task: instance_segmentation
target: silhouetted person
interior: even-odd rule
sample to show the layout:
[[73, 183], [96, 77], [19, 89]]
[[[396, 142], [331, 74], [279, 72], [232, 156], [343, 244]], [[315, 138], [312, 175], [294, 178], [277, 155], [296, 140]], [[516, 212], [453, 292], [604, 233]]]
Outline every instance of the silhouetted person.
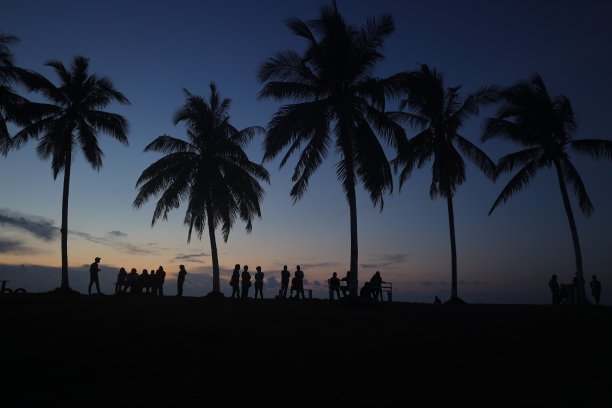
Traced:
[[147, 269], [143, 269], [141, 274], [139, 275], [138, 292], [140, 294], [144, 293], [148, 293], [149, 289], [150, 277], [149, 273]]
[[296, 270], [294, 273], [294, 277], [296, 278], [295, 282], [296, 298], [300, 299], [300, 293], [303, 300], [305, 298], [303, 282], [304, 278], [304, 273], [301, 269], [300, 265], [296, 265]]
[[164, 283], [166, 274], [162, 266], [160, 266], [155, 274], [155, 279], [157, 283], [157, 291], [159, 296], [163, 296], [164, 295], [163, 288]]
[[340, 298], [340, 280], [337, 276], [337, 272], [333, 272], [333, 276], [329, 280], [329, 290], [330, 300], [334, 300], [334, 292], [339, 300]]
[[600, 302], [601, 288], [601, 283], [594, 274], [590, 283], [590, 285], [593, 298], [594, 297], [596, 305], [599, 306]]
[[135, 294], [137, 293], [137, 289], [139, 276], [137, 271], [136, 268], [132, 268], [127, 278], [127, 284], [129, 288], [130, 294]]
[[438, 305], [442, 303], [438, 296], [435, 296], [434, 303], [434, 304]]
[[99, 263], [101, 259], [102, 258], [96, 257], [95, 260], [90, 266], [89, 273], [90, 271], [90, 280], [88, 290], [89, 295], [91, 295], [91, 291], [92, 285], [96, 284], [95, 285], [98, 294], [102, 294], [101, 293], [99, 286], [99, 270], [100, 272]]
[[294, 291], [296, 291], [297, 286], [297, 282], [298, 278], [295, 276], [294, 275], [291, 279], [290, 293], [289, 297], [291, 300], [294, 296]]
[[341, 286], [341, 290], [343, 294], [345, 297], [348, 296], [349, 292], [350, 292], [351, 278], [351, 270], [347, 271], [345, 277], [342, 278], [341, 281], [345, 281], [346, 282], [346, 286]]
[[183, 287], [185, 280], [187, 272], [184, 265], [180, 265], [177, 280], [177, 296], [180, 296], [179, 297], [183, 295]]
[[242, 299], [247, 299], [250, 286], [251, 286], [251, 276], [249, 272], [248, 271], [248, 265], [244, 265], [243, 270], [241, 275], [242, 283]]
[[552, 301], [553, 305], [559, 305], [561, 300], [560, 287], [557, 279], [557, 275], [555, 274], [554, 273], [548, 283], [550, 289], [552, 293]]
[[236, 264], [231, 277], [230, 281], [230, 285], [232, 288], [232, 298], [240, 298], [240, 264]]
[[382, 279], [382, 278], [379, 271], [376, 271], [375, 273], [370, 280], [370, 286], [372, 293], [372, 297], [376, 300], [378, 300], [383, 301], [382, 286], [383, 283], [385, 283]]
[[127, 289], [127, 272], [125, 268], [121, 267], [117, 276], [117, 280], [115, 286], [115, 294], [117, 295], [123, 292]]
[[148, 283], [150, 287], [150, 291], [151, 295], [156, 296], [158, 293], [158, 279], [155, 272], [154, 268], [152, 268], [149, 275], [149, 281]]
[[281, 288], [279, 294], [280, 298], [286, 298], [287, 296], [287, 292], [289, 285], [290, 277], [291, 275], [287, 268], [287, 265], [284, 265], [283, 269], [281, 272]]
[[370, 282], [366, 281], [360, 291], [360, 299], [363, 301], [368, 302], [372, 300], [372, 295], [371, 286]]
[[264, 274], [261, 270], [261, 266], [257, 266], [256, 269], [257, 273], [256, 271], [254, 278], [255, 278], [255, 293], [254, 298], [256, 299], [259, 292], [261, 299], [263, 299], [263, 286]]

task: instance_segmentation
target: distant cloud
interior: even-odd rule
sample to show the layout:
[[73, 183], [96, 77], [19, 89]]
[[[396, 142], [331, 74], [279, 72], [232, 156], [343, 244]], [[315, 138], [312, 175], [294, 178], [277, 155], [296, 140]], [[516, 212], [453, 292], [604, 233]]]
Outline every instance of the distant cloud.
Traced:
[[199, 259], [198, 258], [211, 256], [210, 255], [205, 253], [206, 252], [199, 252], [201, 253], [191, 254], [180, 254], [175, 257], [174, 256], [174, 260], [184, 261], [187, 260], [193, 262], [204, 263], [204, 261]]
[[377, 262], [364, 264], [360, 264], [361, 267], [368, 269], [377, 269], [387, 267], [393, 267], [404, 263], [408, 258], [410, 254], [385, 254], [374, 256], [375, 260], [381, 260]]
[[337, 266], [339, 264], [336, 262], [323, 262], [319, 263], [304, 263], [300, 264], [300, 266], [302, 270], [318, 268], [324, 268]]
[[415, 283], [417, 283], [424, 286], [434, 286], [438, 285], [445, 286], [449, 284], [449, 282], [445, 281], [422, 281], [418, 282]]
[[36, 237], [45, 241], [53, 241], [59, 234], [59, 228], [55, 227], [53, 220], [39, 216], [29, 215], [6, 209], [0, 209], [0, 225], [10, 226], [27, 231]]
[[16, 254], [33, 253], [37, 252], [35, 250], [24, 245], [22, 241], [16, 240], [12, 240], [0, 238], [0, 253], [11, 253]]
[[121, 231], [115, 230], [108, 232], [107, 234], [111, 236], [119, 238], [126, 237], [128, 236], [128, 234]]
[[69, 234], [75, 235], [88, 241], [122, 251], [123, 252], [141, 254], [150, 254], [154, 252], [148, 249], [144, 249], [138, 245], [127, 243], [121, 239], [121, 242], [114, 242], [115, 236], [113, 236], [110, 238], [102, 237], [98, 237], [84, 232], [69, 230]]

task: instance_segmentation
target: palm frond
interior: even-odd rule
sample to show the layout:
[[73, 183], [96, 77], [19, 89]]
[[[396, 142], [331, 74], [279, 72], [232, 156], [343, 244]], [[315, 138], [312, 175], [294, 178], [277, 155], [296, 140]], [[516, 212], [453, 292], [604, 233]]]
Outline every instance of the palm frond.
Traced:
[[564, 181], [571, 185], [579, 201], [579, 205], [581, 210], [588, 218], [592, 213], [594, 209], [593, 205], [590, 199], [583, 181], [577, 170], [569, 160], [562, 160], [557, 162], [560, 166]]
[[534, 160], [528, 163], [512, 177], [495, 201], [489, 211], [488, 215], [491, 215], [496, 208], [507, 201], [516, 193], [523, 189], [533, 178], [540, 166], [538, 162]]
[[490, 179], [495, 179], [496, 175], [496, 164], [490, 159], [486, 153], [463, 136], [456, 134], [455, 139], [459, 148], [465, 155], [468, 158]]
[[498, 178], [500, 174], [513, 172], [516, 168], [524, 166], [531, 162], [539, 160], [542, 155], [542, 148], [538, 147], [534, 147], [512, 153], [504, 156], [499, 159], [496, 167], [495, 178]]
[[570, 145], [573, 150], [582, 154], [585, 154], [594, 159], [599, 160], [612, 160], [612, 140], [596, 139], [580, 139], [571, 141]]
[[143, 151], [146, 152], [152, 151], [164, 153], [168, 154], [172, 153], [185, 152], [192, 152], [198, 150], [191, 144], [183, 140], [166, 135], [161, 135], [145, 147]]

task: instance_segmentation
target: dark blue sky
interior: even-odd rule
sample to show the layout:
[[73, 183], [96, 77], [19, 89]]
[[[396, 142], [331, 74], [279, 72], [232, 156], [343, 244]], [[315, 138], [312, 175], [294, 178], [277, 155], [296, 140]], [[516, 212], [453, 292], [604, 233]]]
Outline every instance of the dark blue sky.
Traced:
[[[109, 270], [119, 266], [144, 268], [145, 256], [172, 271], [186, 255], [195, 260], [191, 269], [208, 274], [210, 267], [208, 240], [187, 245], [181, 209], [166, 222], [150, 229], [151, 205], [137, 211], [130, 207], [136, 193], [134, 184], [141, 171], [157, 157], [141, 151], [154, 137], [166, 133], [182, 138], [184, 131], [171, 125], [172, 114], [184, 101], [181, 88], [206, 96], [209, 82], [216, 82], [222, 95], [233, 99], [231, 114], [235, 126], [266, 125], [279, 103], [258, 100], [257, 69], [264, 60], [282, 49], [304, 50], [304, 41], [290, 34], [283, 22], [289, 17], [316, 18], [322, 1], [260, 1], [188, 2], [183, 1], [142, 3], [107, 1], [10, 2], [2, 6], [0, 32], [20, 36], [21, 42], [13, 48], [18, 65], [39, 71], [55, 81], [52, 71], [42, 64], [53, 57], [67, 64], [75, 54], [91, 58], [91, 70], [108, 76], [133, 104], [127, 107], [113, 106], [108, 109], [125, 115], [132, 124], [128, 149], [104, 136], [100, 138], [106, 161], [98, 174], [87, 167], [80, 156], [75, 164], [70, 205], [71, 228], [100, 238], [115, 230], [125, 233], [119, 246], [76, 237], [71, 240], [71, 262], [78, 268], [102, 251]], [[612, 75], [612, 3], [607, 1], [339, 1], [338, 5], [346, 20], [357, 26], [382, 13], [391, 13], [398, 27], [385, 46], [386, 59], [378, 66], [377, 76], [385, 76], [426, 63], [443, 72], [449, 86], [462, 85], [465, 93], [488, 84], [509, 85], [538, 71], [553, 95], [563, 94], [571, 99], [579, 126], [576, 137], [612, 139]], [[553, 172], [543, 172], [523, 191], [489, 217], [487, 211], [507, 179], [491, 183], [469, 166], [467, 183], [459, 188], [455, 202], [459, 260], [460, 296], [469, 301], [506, 302], [548, 302], [546, 282], [551, 273], [558, 273], [562, 281], [570, 281], [574, 263], [570, 233]], [[334, 270], [343, 274], [349, 261], [348, 209], [333, 169], [337, 157], [332, 156], [313, 178], [306, 197], [294, 206], [289, 198], [291, 167], [277, 171], [278, 161], [267, 165], [273, 176], [264, 200], [263, 217], [248, 236], [238, 224], [220, 253], [221, 266], [229, 271], [234, 263], [259, 264], [274, 277], [283, 265], [303, 264], [312, 283], [325, 280]], [[449, 297], [450, 257], [446, 203], [428, 199], [430, 171], [424, 167], [403, 188], [387, 198], [383, 214], [374, 209], [363, 191], [359, 192], [360, 273], [367, 278], [377, 269], [396, 284], [403, 300], [430, 301], [436, 294]], [[0, 208], [40, 217], [60, 224], [61, 182], [53, 182], [48, 163], [39, 162], [31, 145], [0, 160], [0, 173], [16, 175], [0, 179]], [[584, 251], [586, 277], [596, 272], [604, 282], [604, 300], [612, 301], [605, 288], [611, 286], [612, 247], [608, 238], [612, 225], [612, 165], [575, 157], [575, 164], [583, 177], [597, 211], [589, 220], [576, 213]], [[0, 264], [33, 264], [52, 267], [60, 264], [59, 241], [41, 241], [29, 233], [3, 226], [0, 238], [22, 241], [21, 249], [0, 252]], [[467, 124], [462, 134], [478, 143], [482, 118], [494, 112], [488, 110]], [[494, 160], [517, 147], [496, 141], [481, 146]], [[247, 151], [258, 162], [263, 154], [258, 140]], [[91, 203], [92, 190], [99, 199]]]

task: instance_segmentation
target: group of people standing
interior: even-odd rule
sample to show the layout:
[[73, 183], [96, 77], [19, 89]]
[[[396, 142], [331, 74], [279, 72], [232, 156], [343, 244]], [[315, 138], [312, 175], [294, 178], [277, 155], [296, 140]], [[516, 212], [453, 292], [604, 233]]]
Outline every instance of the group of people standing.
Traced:
[[[281, 288], [279, 292], [279, 298], [287, 298], [287, 293], [290, 289], [289, 298], [293, 298], [295, 293], [295, 297], [305, 299], [304, 288], [304, 273], [299, 265], [297, 265], [292, 279], [291, 274], [286, 265], [284, 265], [281, 275]], [[251, 281], [252, 277], [248, 265], [244, 265], [241, 273], [241, 264], [236, 264], [229, 283], [232, 288], [232, 298], [247, 299], [249, 294], [249, 290], [252, 285]], [[262, 272], [261, 266], [257, 266], [254, 276], [255, 291], [254, 296], [255, 299], [259, 298], [263, 299], [263, 294], [264, 272]], [[291, 278], [291, 288], [288, 287]]]
[[119, 271], [115, 285], [115, 294], [127, 293], [134, 294], [149, 294], [155, 296], [164, 296], [164, 291], [163, 291], [166, 273], [161, 265], [157, 270], [151, 269], [150, 274], [147, 269], [143, 269], [141, 273], [139, 274], [136, 268], [132, 268], [128, 274], [125, 268], [121, 267]]
[[[136, 268], [132, 268], [129, 274], [124, 267], [120, 267], [115, 284], [115, 295], [127, 293], [132, 294], [147, 294], [157, 296], [164, 296], [164, 285], [166, 274], [163, 267], [159, 266], [156, 271], [154, 268], [149, 271], [145, 269], [139, 274]], [[99, 267], [100, 257], [96, 257], [94, 262], [90, 266], [90, 281], [88, 289], [89, 296], [94, 285], [98, 294], [101, 295], [99, 284], [99, 275], [100, 269]], [[183, 292], [183, 286], [187, 272], [184, 265], [180, 265], [177, 280], [177, 296], [182, 296]]]
[[[553, 274], [548, 283], [550, 289], [552, 294], [552, 301], [553, 305], [568, 304], [575, 304], [578, 300], [578, 278], [575, 277], [572, 284], [559, 284], [558, 279], [556, 274]], [[601, 283], [594, 274], [590, 283], [591, 293], [597, 306], [599, 306], [601, 293]]]

